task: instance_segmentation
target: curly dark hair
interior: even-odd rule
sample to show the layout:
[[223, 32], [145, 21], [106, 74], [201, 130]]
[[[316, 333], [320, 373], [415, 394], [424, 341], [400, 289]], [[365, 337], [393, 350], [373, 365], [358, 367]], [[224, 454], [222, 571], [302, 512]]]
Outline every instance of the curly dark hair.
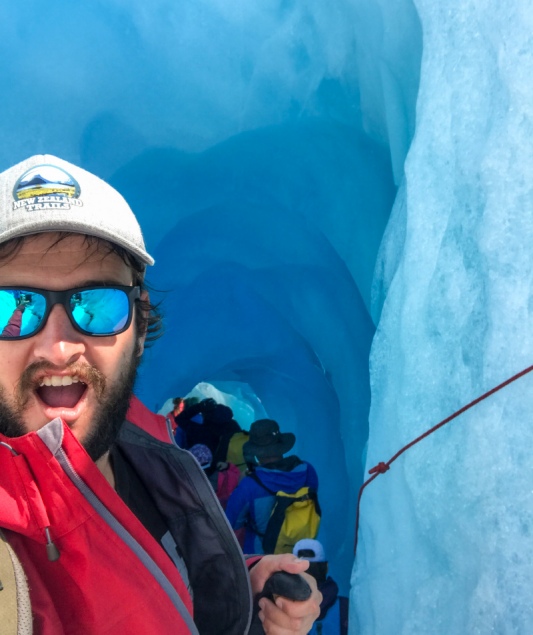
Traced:
[[[145, 280], [146, 266], [128, 250], [105, 239], [94, 236], [67, 231], [52, 232], [58, 236], [50, 246], [49, 250], [71, 236], [83, 236], [85, 245], [102, 251], [102, 259], [112, 253], [118, 255], [125, 264], [131, 269], [133, 286], [139, 286], [141, 291], [149, 291], [150, 287]], [[162, 315], [160, 309], [160, 303], [153, 304], [148, 300], [139, 299], [138, 304], [138, 309], [135, 313], [135, 325], [137, 333], [145, 336], [145, 345], [146, 347], [163, 335]], [[8, 262], [17, 255], [25, 242], [41, 234], [33, 234], [17, 237], [0, 244], [0, 264]]]

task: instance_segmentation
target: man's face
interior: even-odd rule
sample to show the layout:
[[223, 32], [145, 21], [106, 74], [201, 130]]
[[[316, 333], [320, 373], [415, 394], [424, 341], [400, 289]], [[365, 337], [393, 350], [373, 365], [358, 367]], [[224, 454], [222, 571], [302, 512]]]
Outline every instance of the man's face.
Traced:
[[174, 416], [176, 416], [185, 410], [185, 403], [186, 402], [182, 401], [174, 407], [173, 412]]
[[[114, 336], [92, 337], [75, 331], [62, 305], [55, 305], [43, 329], [33, 337], [17, 341], [0, 341], [0, 431], [10, 437], [39, 429], [56, 417], [61, 417], [95, 460], [107, 450], [115, 432], [106, 428], [117, 427], [126, 410], [133, 386], [139, 357], [145, 340], [136, 336], [134, 319], [126, 332]], [[101, 283], [124, 285], [132, 285], [132, 272], [117, 254], [111, 253], [98, 244], [86, 245], [82, 236], [71, 236], [54, 245], [58, 234], [50, 233], [37, 235], [25, 241], [15, 257], [0, 263], [0, 286], [36, 287], [51, 290], [61, 290]]]

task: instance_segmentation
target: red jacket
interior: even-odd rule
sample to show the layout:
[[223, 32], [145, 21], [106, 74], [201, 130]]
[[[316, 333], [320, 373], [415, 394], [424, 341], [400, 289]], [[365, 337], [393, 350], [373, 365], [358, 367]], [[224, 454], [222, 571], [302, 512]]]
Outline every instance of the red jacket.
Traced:
[[[178, 570], [160, 545], [141, 524], [108, 483], [66, 425], [58, 418], [37, 431], [17, 438], [0, 437], [0, 526], [23, 564], [28, 579], [34, 617], [34, 631], [37, 635], [178, 634], [243, 635], [247, 630], [251, 613], [250, 590], [246, 565], [236, 541], [206, 478], [192, 456], [165, 441], [165, 419], [151, 413], [135, 400], [127, 418], [142, 423], [142, 427], [125, 421], [118, 443], [151, 493], [185, 561], [194, 597], [194, 624], [192, 599]], [[52, 562], [47, 555], [47, 534], [59, 552], [60, 558]]]

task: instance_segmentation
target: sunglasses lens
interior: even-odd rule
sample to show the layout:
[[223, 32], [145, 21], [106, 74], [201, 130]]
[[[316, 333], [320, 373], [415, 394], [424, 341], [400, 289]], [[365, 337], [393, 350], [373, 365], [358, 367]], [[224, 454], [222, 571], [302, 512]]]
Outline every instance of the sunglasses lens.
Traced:
[[11, 289], [7, 290], [0, 290], [0, 338], [10, 338], [24, 337], [30, 335], [38, 329], [42, 321], [46, 307], [46, 300], [41, 294], [22, 289]]
[[70, 308], [74, 320], [81, 330], [92, 335], [111, 335], [120, 332], [126, 325], [130, 316], [130, 305], [127, 294], [122, 289], [106, 288], [97, 288], [84, 290], [73, 293], [70, 299]]

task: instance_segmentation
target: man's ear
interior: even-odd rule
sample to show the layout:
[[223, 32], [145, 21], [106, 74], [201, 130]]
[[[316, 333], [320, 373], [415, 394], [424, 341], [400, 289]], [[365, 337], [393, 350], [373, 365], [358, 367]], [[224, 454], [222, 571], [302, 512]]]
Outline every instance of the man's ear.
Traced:
[[139, 358], [143, 354], [145, 346], [146, 332], [146, 328], [147, 322], [149, 315], [147, 310], [142, 308], [147, 303], [149, 303], [149, 294], [147, 290], [142, 290], [140, 297], [141, 303], [137, 308], [143, 312], [143, 323], [145, 327], [142, 332], [138, 334], [137, 349], [137, 355]]

